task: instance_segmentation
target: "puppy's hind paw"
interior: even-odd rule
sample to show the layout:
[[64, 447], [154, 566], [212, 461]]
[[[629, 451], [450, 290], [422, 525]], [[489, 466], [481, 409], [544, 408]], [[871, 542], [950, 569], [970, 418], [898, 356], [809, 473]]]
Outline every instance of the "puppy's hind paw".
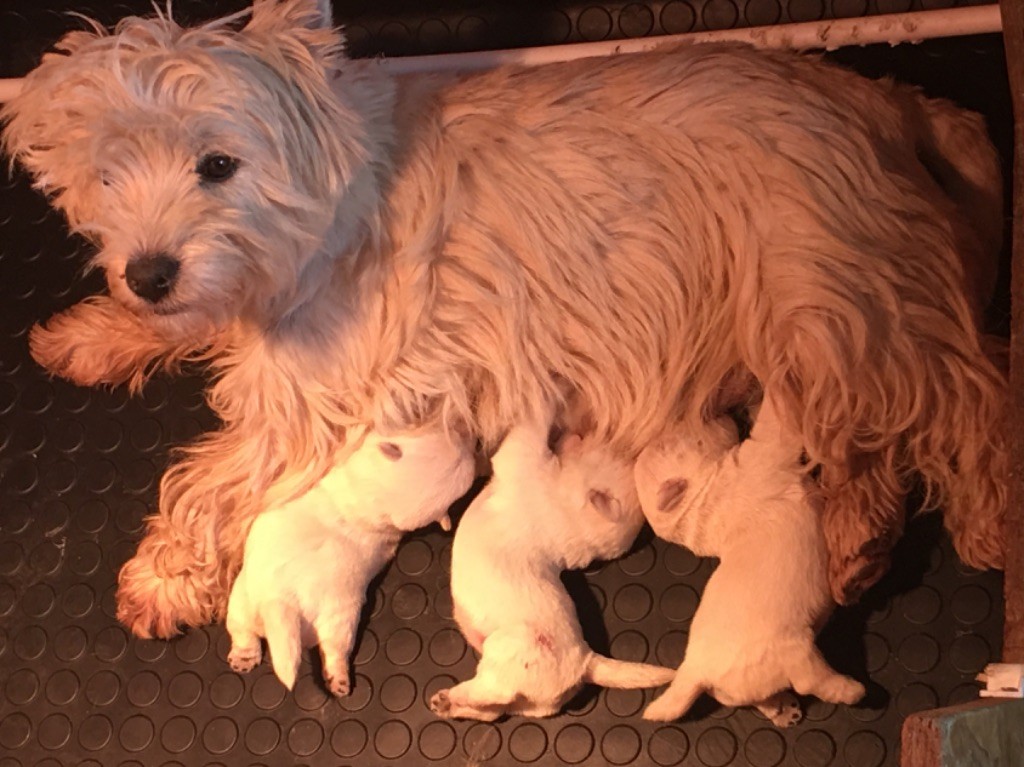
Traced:
[[449, 695], [449, 690], [445, 689], [440, 691], [432, 696], [429, 702], [429, 706], [432, 712], [441, 717], [448, 718], [451, 714], [451, 701]]
[[795, 695], [787, 691], [778, 694], [758, 705], [758, 709], [776, 726], [784, 729], [792, 727], [802, 721], [803, 713], [799, 701]]
[[227, 659], [232, 670], [241, 674], [250, 672], [262, 662], [262, 650], [258, 647], [254, 649], [249, 648], [233, 647], [229, 653]]
[[347, 676], [328, 676], [324, 679], [328, 689], [333, 696], [338, 697], [344, 697], [349, 695], [351, 690], [350, 681]]

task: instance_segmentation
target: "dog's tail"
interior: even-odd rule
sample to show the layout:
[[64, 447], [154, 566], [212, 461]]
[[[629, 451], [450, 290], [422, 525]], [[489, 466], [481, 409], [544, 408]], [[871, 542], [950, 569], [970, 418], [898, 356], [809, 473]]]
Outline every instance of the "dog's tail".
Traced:
[[584, 681], [606, 688], [632, 689], [656, 687], [667, 684], [676, 676], [674, 669], [649, 664], [616, 660], [593, 652], [589, 656], [584, 673]]
[[274, 672], [285, 687], [290, 690], [294, 687], [301, 658], [302, 641], [300, 616], [296, 608], [286, 604], [275, 604], [268, 608], [264, 617], [264, 626]]

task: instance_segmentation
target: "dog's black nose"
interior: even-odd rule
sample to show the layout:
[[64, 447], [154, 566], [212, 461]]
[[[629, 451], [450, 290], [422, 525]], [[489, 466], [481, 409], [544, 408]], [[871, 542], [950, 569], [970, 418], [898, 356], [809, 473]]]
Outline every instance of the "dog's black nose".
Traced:
[[165, 253], [139, 255], [128, 262], [125, 271], [125, 277], [128, 287], [138, 296], [152, 303], [156, 303], [163, 299], [173, 287], [180, 265], [178, 260]]

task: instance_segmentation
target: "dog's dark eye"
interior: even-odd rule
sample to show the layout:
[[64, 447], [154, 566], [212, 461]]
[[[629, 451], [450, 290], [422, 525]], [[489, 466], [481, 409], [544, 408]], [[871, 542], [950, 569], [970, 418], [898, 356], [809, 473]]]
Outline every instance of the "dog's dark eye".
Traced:
[[238, 167], [238, 160], [228, 155], [221, 153], [211, 153], [200, 158], [196, 167], [196, 172], [204, 182], [217, 183], [225, 181], [233, 176]]

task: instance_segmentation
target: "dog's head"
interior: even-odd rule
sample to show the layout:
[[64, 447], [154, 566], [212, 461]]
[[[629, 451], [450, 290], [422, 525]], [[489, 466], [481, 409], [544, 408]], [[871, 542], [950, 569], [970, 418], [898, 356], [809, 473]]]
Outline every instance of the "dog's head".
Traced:
[[206, 327], [246, 316], [262, 322], [288, 316], [326, 278], [324, 261], [355, 246], [376, 203], [380, 134], [370, 128], [377, 113], [391, 108], [373, 86], [374, 68], [344, 59], [342, 35], [332, 27], [328, 0], [257, 0], [252, 10], [193, 28], [182, 28], [166, 15], [124, 19], [111, 33], [100, 27], [69, 33], [25, 80], [21, 93], [3, 108], [4, 146], [66, 215], [72, 228], [98, 244], [94, 263], [105, 270], [111, 294], [142, 316], [169, 325]]

